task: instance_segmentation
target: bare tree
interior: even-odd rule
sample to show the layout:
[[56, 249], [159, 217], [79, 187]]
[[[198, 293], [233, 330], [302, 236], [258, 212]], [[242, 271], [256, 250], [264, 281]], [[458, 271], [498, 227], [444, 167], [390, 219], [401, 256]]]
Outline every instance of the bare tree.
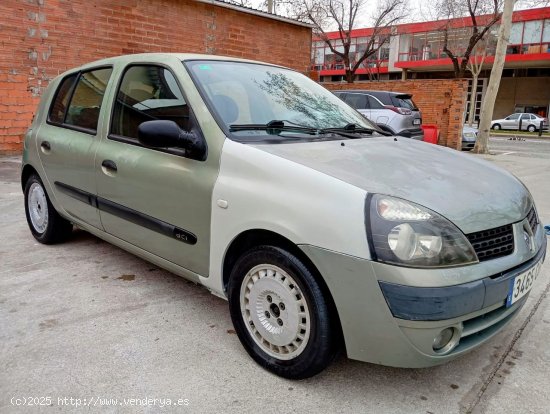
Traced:
[[506, 50], [509, 41], [512, 23], [512, 16], [515, 0], [504, 0], [504, 9], [501, 21], [494, 62], [492, 68], [488, 86], [482, 106], [480, 120], [478, 137], [474, 148], [474, 152], [481, 153], [488, 153], [488, 141], [492, 116], [505, 62]]
[[485, 38], [491, 28], [500, 21], [501, 13], [501, 0], [439, 0], [436, 6], [440, 12], [440, 17], [446, 19], [441, 29], [443, 32], [443, 51], [451, 60], [453, 64], [454, 74], [456, 78], [463, 78], [473, 52], [477, 44]]
[[[312, 22], [314, 29], [314, 34], [327, 45], [331, 52], [342, 60], [345, 71], [346, 82], [353, 83], [357, 69], [369, 58], [375, 56], [384, 45], [389, 42], [392, 27], [404, 17], [406, 0], [303, 0], [294, 4], [295, 9], [294, 16]], [[352, 31], [355, 27], [357, 18], [363, 11], [367, 5], [376, 10], [373, 17], [372, 32], [366, 43], [356, 48], [352, 43]], [[327, 34], [331, 28], [335, 28], [337, 32], [337, 39], [333, 38]]]
[[487, 51], [485, 42], [479, 43], [476, 47], [473, 55], [467, 63], [467, 68], [472, 75], [471, 92], [469, 107], [468, 124], [471, 128], [472, 127], [474, 120], [476, 109], [476, 96], [479, 76], [482, 70], [484, 62], [486, 57]]

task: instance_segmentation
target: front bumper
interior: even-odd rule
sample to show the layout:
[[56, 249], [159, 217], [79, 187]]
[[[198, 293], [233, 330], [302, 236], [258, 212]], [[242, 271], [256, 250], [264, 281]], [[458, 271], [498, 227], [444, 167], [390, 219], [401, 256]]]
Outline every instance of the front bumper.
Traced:
[[475, 140], [471, 141], [467, 141], [463, 140], [461, 143], [461, 149], [464, 150], [472, 150], [474, 147], [476, 142]]
[[[397, 282], [409, 269], [416, 280], [426, 273], [426, 280], [445, 279], [445, 271], [399, 268], [307, 245], [300, 246], [323, 276], [335, 302], [342, 328], [348, 358], [390, 366], [416, 368], [432, 366], [447, 362], [482, 344], [501, 330], [515, 316], [525, 303], [528, 294], [509, 308], [505, 304], [510, 280], [543, 258], [546, 251], [546, 238], [541, 235], [542, 227], [539, 231], [537, 256], [524, 261], [520, 266], [512, 266], [511, 270], [488, 274], [493, 276], [467, 282], [469, 293], [455, 297], [457, 284], [436, 289], [448, 289], [449, 295], [442, 294], [443, 303], [439, 303], [437, 297], [433, 296], [425, 302], [425, 298], [409, 296], [407, 305], [396, 308], [386, 300], [382, 286]], [[445, 328], [453, 328], [460, 337], [458, 345], [445, 355], [432, 350], [434, 338]], [[432, 289], [429, 285], [420, 288], [426, 293]], [[389, 282], [388, 275], [397, 272], [397, 276]], [[419, 302], [416, 307], [410, 304], [415, 301]]]

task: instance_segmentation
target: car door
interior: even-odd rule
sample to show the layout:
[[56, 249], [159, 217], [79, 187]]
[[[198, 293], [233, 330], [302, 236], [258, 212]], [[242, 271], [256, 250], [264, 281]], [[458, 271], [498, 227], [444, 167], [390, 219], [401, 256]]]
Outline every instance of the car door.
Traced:
[[132, 64], [124, 69], [117, 88], [111, 100], [112, 112], [109, 132], [98, 149], [96, 164], [98, 188], [98, 206], [105, 231], [129, 243], [203, 276], [208, 276], [210, 232], [211, 198], [213, 187], [218, 173], [219, 157], [213, 149], [206, 160], [190, 159], [183, 150], [174, 148], [156, 149], [143, 147], [138, 140], [138, 128], [141, 123], [152, 120], [174, 120], [182, 130], [201, 131], [172, 69], [160, 64]]
[[502, 129], [513, 129], [517, 130], [519, 127], [519, 121], [521, 114], [519, 113], [514, 113], [504, 119], [502, 123]]
[[388, 113], [391, 113], [391, 111], [384, 107], [384, 105], [375, 97], [371, 95], [367, 95], [368, 102], [370, 109], [370, 118], [374, 123], [379, 124], [387, 125], [389, 123], [390, 117]]
[[91, 201], [97, 190], [94, 165], [95, 152], [99, 143], [98, 132], [102, 127], [100, 114], [103, 110], [103, 100], [112, 71], [110, 66], [73, 73], [61, 79], [47, 116], [47, 122], [42, 124], [37, 133], [38, 152], [49, 186], [60, 206], [75, 222], [86, 223], [98, 228], [102, 227], [96, 206]]
[[[521, 122], [521, 130], [527, 130], [527, 129], [532, 123], [530, 114], [529, 114], [523, 113], [525, 114], [521, 114], [520, 118]], [[519, 127], [519, 122], [518, 124], [518, 129]]]
[[368, 119], [372, 120], [370, 108], [368, 104], [367, 96], [362, 93], [355, 93], [351, 92], [346, 95], [345, 102], [347, 103], [359, 112]]

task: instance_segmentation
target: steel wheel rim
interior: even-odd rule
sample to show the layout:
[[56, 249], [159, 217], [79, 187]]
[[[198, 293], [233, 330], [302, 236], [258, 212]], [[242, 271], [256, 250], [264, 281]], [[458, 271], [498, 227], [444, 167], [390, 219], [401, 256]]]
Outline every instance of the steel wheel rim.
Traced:
[[244, 278], [241, 286], [240, 299], [241, 312], [245, 324], [253, 340], [264, 352], [273, 357], [282, 360], [289, 360], [295, 358], [303, 352], [309, 341], [311, 326], [311, 319], [308, 306], [302, 292], [294, 279], [282, 269], [270, 264], [261, 264], [251, 269]]
[[37, 183], [33, 183], [29, 189], [28, 204], [29, 218], [34, 229], [39, 233], [44, 233], [48, 224], [48, 207], [46, 195], [41, 185]]

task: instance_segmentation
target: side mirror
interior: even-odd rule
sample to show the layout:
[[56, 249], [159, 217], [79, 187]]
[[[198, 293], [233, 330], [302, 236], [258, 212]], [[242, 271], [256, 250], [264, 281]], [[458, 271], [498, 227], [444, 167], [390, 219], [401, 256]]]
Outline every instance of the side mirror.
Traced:
[[153, 120], [141, 123], [138, 128], [138, 139], [141, 144], [147, 147], [154, 148], [181, 148], [186, 150], [190, 158], [202, 160], [206, 157], [206, 144], [203, 138], [194, 131], [187, 132], [182, 130], [174, 121], [166, 120]]

